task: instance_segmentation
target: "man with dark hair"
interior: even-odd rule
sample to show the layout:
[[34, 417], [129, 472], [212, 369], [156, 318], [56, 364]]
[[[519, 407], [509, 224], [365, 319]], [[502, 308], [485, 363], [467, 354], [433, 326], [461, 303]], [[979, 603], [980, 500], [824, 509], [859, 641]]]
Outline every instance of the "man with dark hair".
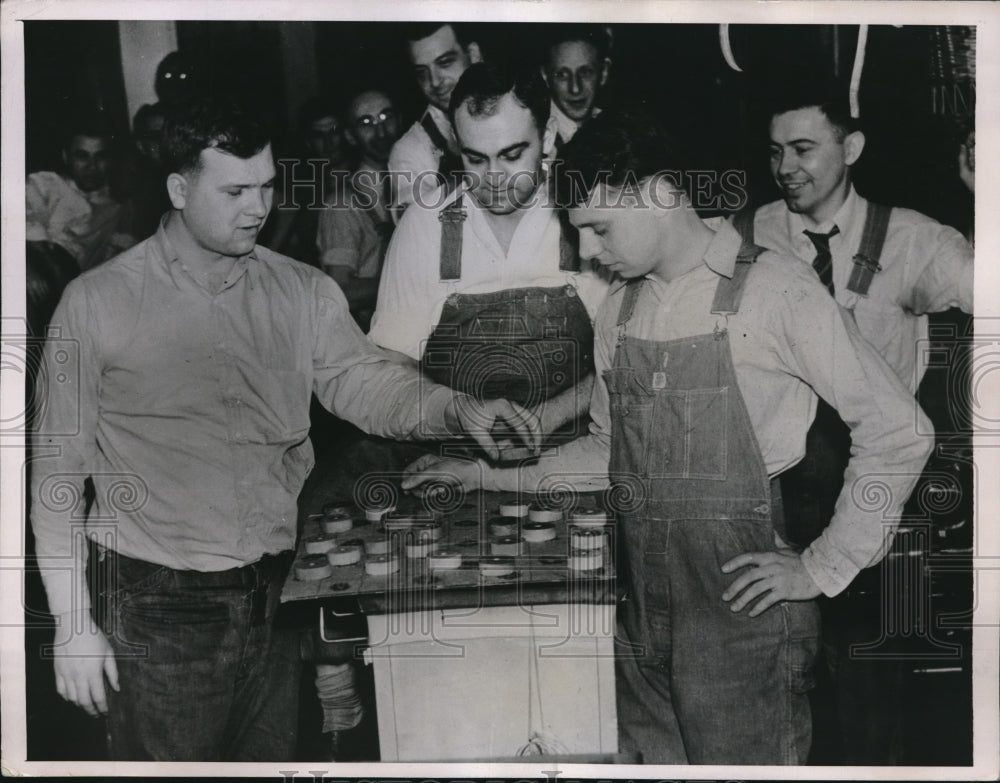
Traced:
[[374, 308], [384, 258], [394, 226], [389, 210], [387, 163], [390, 151], [399, 134], [399, 119], [392, 99], [382, 90], [364, 89], [353, 97], [346, 112], [345, 136], [358, 152], [358, 164], [348, 180], [327, 202], [327, 208], [319, 213], [316, 240], [321, 268], [335, 280], [344, 292], [352, 311], [363, 330], [367, 331]]
[[417, 83], [429, 104], [419, 121], [409, 128], [395, 145], [389, 159], [389, 169], [392, 174], [392, 198], [394, 219], [398, 222], [399, 216], [418, 197], [424, 199], [444, 183], [450, 182], [462, 165], [455, 133], [447, 114], [452, 91], [467, 67], [482, 60], [479, 44], [468, 38], [468, 27], [455, 23], [411, 23], [404, 27], [403, 33], [409, 58]]
[[[738, 213], [733, 222], [745, 238], [812, 265], [831, 296], [850, 313], [862, 335], [888, 363], [911, 393], [915, 393], [927, 368], [928, 315], [956, 307], [971, 314], [973, 305], [973, 249], [959, 232], [913, 210], [870, 203], [852, 185], [852, 170], [862, 155], [866, 139], [843, 94], [831, 85], [797, 85], [772, 106], [770, 114], [770, 153], [772, 174], [783, 195], [779, 201]], [[833, 611], [840, 601], [825, 605], [824, 636], [840, 708], [846, 764], [898, 764], [899, 729], [902, 718], [902, 665], [888, 660], [852, 662], [849, 646], [867, 641], [882, 628], [846, 629], [859, 621], [857, 607]], [[819, 535], [832, 518], [852, 446], [847, 426], [830, 406], [821, 401], [807, 441], [806, 457], [782, 479], [791, 540], [804, 544]], [[882, 601], [899, 601], [875, 586], [867, 592], [878, 597], [869, 604], [874, 616], [883, 613]]]
[[128, 215], [122, 203], [112, 195], [109, 180], [112, 165], [113, 143], [111, 132], [102, 123], [83, 121], [68, 133], [62, 154], [65, 173], [43, 171], [29, 174], [26, 183], [26, 240], [31, 241], [50, 241], [59, 244], [74, 257], [82, 271], [99, 264], [136, 243], [128, 230]]
[[[498, 418], [532, 441], [537, 423], [502, 399], [484, 404], [432, 384], [373, 349], [353, 322], [339, 287], [320, 271], [255, 245], [270, 207], [275, 173], [268, 133], [262, 124], [225, 99], [193, 102], [167, 121], [163, 146], [172, 210], [153, 237], [69, 285], [51, 322], [63, 339], [45, 346], [45, 406], [35, 433], [32, 516], [39, 563], [52, 612], [58, 619], [54, 664], [58, 693], [93, 715], [108, 712], [110, 754], [114, 760], [289, 760], [295, 748], [298, 682], [298, 636], [274, 622], [279, 595], [296, 540], [297, 497], [314, 462], [308, 436], [311, 392], [336, 415], [384, 436], [437, 438], [469, 429], [487, 451], [496, 448], [488, 432]], [[69, 342], [79, 351], [77, 374], [62, 371]], [[97, 495], [87, 513], [83, 485], [89, 476]]]
[[165, 186], [165, 174], [162, 169], [161, 137], [166, 118], [166, 109], [163, 103], [142, 105], [133, 118], [132, 148], [129, 155], [127, 176], [130, 214], [130, 233], [138, 239], [144, 239], [155, 232], [162, 217], [170, 208]]
[[295, 156], [279, 158], [278, 194], [276, 206], [261, 236], [260, 242], [271, 249], [315, 266], [320, 266], [317, 244], [318, 216], [324, 202], [332, 200], [343, 190], [345, 178], [351, 170], [350, 156], [351, 148], [345, 137], [345, 124], [340, 110], [326, 97], [312, 97], [299, 108], [297, 132], [299, 147]]
[[[645, 114], [605, 112], [584, 126], [566, 148], [566, 170], [578, 174], [567, 214], [580, 233], [580, 253], [625, 278], [603, 304], [595, 326], [595, 382], [590, 434], [542, 457], [537, 465], [504, 470], [468, 461], [426, 461], [420, 466], [439, 479], [444, 470], [469, 487], [525, 491], [571, 481], [581, 489], [603, 489], [611, 481], [629, 501], [618, 512], [618, 547], [630, 584], [620, 612], [622, 646], [616, 676], [620, 751], [640, 753], [647, 764], [803, 764], [809, 751], [811, 727], [807, 694], [819, 634], [816, 596], [841, 592], [861, 569], [879, 560], [930, 446], [913, 432], [927, 421], [889, 367], [860, 336], [806, 266], [742, 241], [730, 224], [719, 222], [717, 231], [698, 217], [677, 175], [681, 169], [663, 132]], [[828, 531], [799, 553], [785, 543], [775, 477], [800, 458], [818, 394], [835, 404], [852, 426], [855, 448], [835, 517]], [[853, 501], [873, 479], [886, 501], [876, 509]], [[413, 488], [427, 479], [416, 472], [403, 486]]]
[[609, 36], [607, 30], [597, 25], [575, 24], [559, 24], [546, 31], [544, 42], [544, 58], [541, 68], [541, 73], [551, 93], [552, 103], [551, 113], [557, 128], [556, 145], [557, 151], [573, 137], [577, 129], [591, 117], [600, 112], [597, 102], [601, 90], [609, 78], [611, 65]]
[[429, 377], [450, 387], [486, 398], [502, 396], [539, 409], [546, 433], [585, 415], [592, 381], [592, 318], [608, 286], [586, 263], [581, 269], [569, 239], [562, 235], [556, 209], [552, 209], [542, 165], [544, 148], [552, 141], [546, 129], [549, 104], [544, 84], [533, 70], [519, 73], [482, 63], [469, 67], [453, 91], [451, 110], [468, 178], [437, 207], [414, 205], [397, 227], [388, 253], [369, 339], [420, 366]]

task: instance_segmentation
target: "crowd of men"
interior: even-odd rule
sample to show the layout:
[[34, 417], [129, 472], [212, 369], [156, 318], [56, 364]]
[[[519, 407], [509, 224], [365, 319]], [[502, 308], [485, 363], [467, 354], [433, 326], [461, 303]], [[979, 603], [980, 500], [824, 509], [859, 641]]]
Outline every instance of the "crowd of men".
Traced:
[[[619, 606], [619, 636], [644, 652], [615, 661], [620, 749], [647, 764], [804, 764], [812, 741], [808, 693], [821, 642], [840, 650], [854, 641], [821, 620], [817, 598], [840, 596], [861, 570], [879, 563], [932, 447], [931, 427], [913, 396], [926, 368], [917, 346], [927, 335], [927, 315], [954, 307], [972, 313], [973, 249], [958, 232], [914, 211], [871, 204], [851, 184], [866, 139], [843, 94], [817, 83], [777, 96], [769, 116], [771, 170], [782, 199], [726, 218], [703, 220], [692, 207], [681, 159], [668, 133], [642, 108], [600, 106], [614, 66], [610, 32], [587, 24], [553, 27], [537, 71], [492, 63], [458, 23], [407, 24], [404, 45], [427, 110], [407, 130], [388, 91], [366, 86], [340, 107], [317, 97], [299, 113], [303, 160], [275, 162], [267, 129], [252, 113], [223, 98], [170, 97], [135, 118], [135, 189], [127, 206], [108, 195], [105, 135], [74, 129], [65, 148], [66, 171], [28, 178], [29, 240], [58, 243], [86, 270], [68, 286], [51, 321], [80, 346], [80, 377], [54, 384], [57, 346], [45, 350], [49, 384], [35, 442], [32, 526], [57, 634], [56, 682], [60, 694], [93, 715], [107, 714], [111, 758], [126, 760], [286, 760], [295, 753], [301, 629], [283, 626], [276, 601], [295, 546], [297, 497], [314, 462], [309, 437], [309, 398], [373, 436], [355, 443], [343, 467], [406, 471], [403, 487], [418, 494], [444, 474], [468, 489], [544, 489], [550, 477], [572, 475], [582, 491], [629, 484], [644, 505], [618, 515], [627, 599]], [[312, 662], [333, 758], [351, 759], [351, 732], [363, 721], [354, 663], [319, 657]], [[73, 548], [73, 520], [116, 513], [116, 539]], [[478, 456], [442, 458], [427, 442], [471, 432], [482, 448]], [[79, 483], [79, 503], [72, 509], [51, 500], [56, 476]], [[122, 476], [135, 483], [142, 504], [107, 509]], [[871, 479], [886, 493], [886, 505], [870, 509], [856, 499]], [[82, 484], [89, 476], [97, 492], [87, 511]], [[864, 714], [842, 715], [845, 735]], [[522, 371], [542, 358], [540, 375]], [[86, 572], [101, 574], [88, 592]]]

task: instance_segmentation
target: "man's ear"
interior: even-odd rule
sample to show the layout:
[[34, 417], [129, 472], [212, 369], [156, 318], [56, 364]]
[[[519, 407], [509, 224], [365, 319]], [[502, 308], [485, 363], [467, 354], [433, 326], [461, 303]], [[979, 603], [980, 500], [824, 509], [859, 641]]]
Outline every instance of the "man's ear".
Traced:
[[357, 138], [353, 130], [350, 126], [346, 126], [343, 134], [345, 139], [351, 146], [358, 147], [359, 143]]
[[857, 162], [861, 155], [865, 145], [865, 137], [863, 132], [859, 130], [848, 134], [844, 140], [844, 156], [845, 164], [849, 166]]
[[186, 206], [189, 184], [187, 179], [182, 175], [176, 172], [168, 175], [166, 182], [167, 192], [173, 208], [180, 210]]
[[539, 69], [541, 77], [547, 86], [549, 86], [549, 80], [546, 66], [542, 65]]
[[474, 42], [470, 42], [466, 48], [467, 53], [471, 63], [478, 63], [483, 61], [481, 50], [478, 43]]
[[609, 77], [612, 63], [611, 57], [606, 57], [604, 60], [599, 83], [600, 86], [604, 86], [606, 82]]

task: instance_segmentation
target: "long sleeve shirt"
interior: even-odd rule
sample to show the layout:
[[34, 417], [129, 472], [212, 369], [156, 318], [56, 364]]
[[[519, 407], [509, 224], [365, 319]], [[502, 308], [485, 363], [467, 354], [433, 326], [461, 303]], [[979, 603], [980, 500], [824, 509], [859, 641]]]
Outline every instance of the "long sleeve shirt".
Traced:
[[[847, 284], [853, 268], [853, 258], [859, 249], [869, 202], [852, 188], [843, 205], [829, 221], [811, 230], [826, 234], [836, 225], [840, 232], [830, 239], [833, 280], [837, 302], [853, 312], [860, 331], [914, 393], [926, 369], [928, 328], [927, 314], [956, 307], [968, 313], [973, 313], [973, 248], [959, 232], [913, 210], [893, 208], [879, 264], [883, 269], [874, 276], [868, 294], [862, 296], [847, 290]], [[801, 216], [788, 210], [785, 202], [780, 200], [757, 209], [754, 224], [756, 243], [811, 264], [817, 249], [804, 233], [806, 227]]]
[[43, 409], [36, 428], [32, 484], [32, 525], [53, 611], [67, 610], [71, 598], [64, 568], [79, 568], [76, 534], [83, 532], [83, 482], [90, 475], [97, 494], [86, 521], [87, 533], [126, 555], [178, 569], [214, 571], [240, 566], [295, 546], [297, 497], [314, 461], [308, 435], [311, 392], [332, 412], [375, 434], [398, 438], [446, 435], [445, 411], [453, 393], [388, 360], [356, 327], [338, 285], [321, 271], [259, 247], [237, 261], [231, 274], [217, 288], [204, 284], [176, 254], [162, 226], [152, 238], [70, 283], [51, 322], [58, 332], [44, 347]]
[[[665, 341], [727, 329], [737, 379], [768, 474], [774, 478], [804, 456], [806, 434], [815, 414], [817, 394], [834, 406], [851, 429], [853, 446], [843, 488], [829, 527], [802, 553], [803, 564], [819, 588], [827, 595], [836, 595], [848, 585], [860, 569], [877, 562], [888, 548], [904, 502], [913, 488], [931, 448], [930, 439], [917, 434], [931, 431], [929, 421], [891, 369], [861, 336], [849, 314], [838, 307], [809, 266], [767, 251], [761, 255], [751, 271], [738, 313], [727, 317], [711, 314], [711, 304], [720, 276], [732, 276], [740, 238], [730, 224], [720, 223], [701, 265], [670, 282], [648, 275], [627, 330], [631, 338]], [[595, 361], [597, 373], [590, 410], [591, 432], [532, 465], [516, 470], [485, 470], [484, 487], [534, 491], [555, 480], [589, 491], [607, 486], [612, 432], [608, 391], [601, 374], [612, 366], [618, 336], [617, 319], [624, 292], [621, 286], [610, 294], [598, 314], [595, 330]]]
[[101, 263], [135, 244], [135, 240], [121, 230], [126, 212], [122, 204], [112, 198], [107, 187], [89, 192], [81, 191], [73, 181], [53, 172], [36, 172], [29, 175], [26, 182], [26, 240], [53, 241], [70, 252], [84, 270]]

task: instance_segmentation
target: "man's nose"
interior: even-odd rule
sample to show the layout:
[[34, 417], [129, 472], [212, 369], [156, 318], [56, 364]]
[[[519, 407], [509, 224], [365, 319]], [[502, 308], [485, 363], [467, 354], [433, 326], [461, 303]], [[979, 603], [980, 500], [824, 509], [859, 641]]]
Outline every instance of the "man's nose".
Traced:
[[269, 210], [269, 200], [267, 195], [263, 189], [256, 189], [251, 191], [251, 195], [246, 211], [249, 216], [264, 218]]
[[798, 162], [794, 153], [789, 153], [781, 152], [777, 154], [776, 169], [779, 174], [785, 174], [790, 173], [798, 168]]
[[443, 80], [440, 73], [437, 68], [431, 66], [430, 71], [430, 84], [433, 89], [438, 89], [441, 84]]
[[600, 247], [595, 234], [589, 230], [584, 230], [580, 232], [579, 243], [579, 254], [582, 259], [589, 260], [597, 256], [600, 252]]
[[582, 84], [581, 80], [579, 76], [574, 74], [571, 78], [570, 83], [570, 94], [576, 95], [582, 92]]

